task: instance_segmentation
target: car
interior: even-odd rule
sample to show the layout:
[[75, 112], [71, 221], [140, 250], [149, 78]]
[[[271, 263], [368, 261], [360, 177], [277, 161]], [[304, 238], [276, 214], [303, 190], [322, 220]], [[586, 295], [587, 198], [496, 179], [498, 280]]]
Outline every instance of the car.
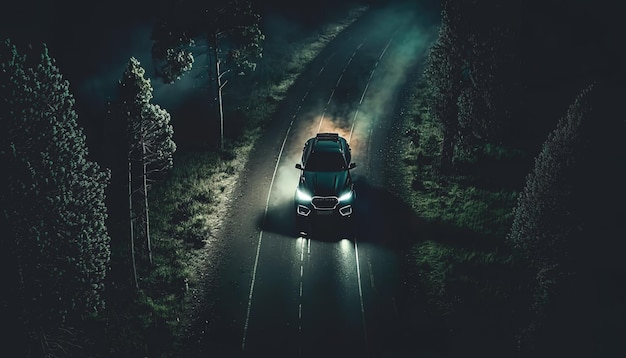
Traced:
[[326, 132], [320, 133], [306, 141], [302, 153], [301, 162], [294, 166], [301, 171], [295, 193], [295, 205], [296, 217], [300, 225], [305, 220], [326, 217], [344, 218], [348, 219], [353, 216], [354, 202], [356, 198], [356, 194], [350, 171], [356, 167], [355, 163], [351, 162], [351, 149], [346, 139], [337, 133]]

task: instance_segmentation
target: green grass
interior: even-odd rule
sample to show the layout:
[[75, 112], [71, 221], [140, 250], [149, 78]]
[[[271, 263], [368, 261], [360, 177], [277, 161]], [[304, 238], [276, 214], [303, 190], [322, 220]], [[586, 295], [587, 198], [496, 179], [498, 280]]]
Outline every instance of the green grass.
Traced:
[[[441, 142], [443, 137], [440, 126], [429, 114], [426, 103], [428, 91], [421, 82], [414, 84], [409, 97], [405, 100], [408, 110], [403, 113], [406, 140], [402, 152], [402, 167], [400, 175], [408, 185], [404, 190], [404, 196], [419, 216], [428, 221], [436, 221], [442, 224], [471, 231], [482, 235], [504, 237], [508, 231], [512, 218], [512, 210], [516, 203], [517, 189], [508, 184], [511, 181], [518, 182], [517, 173], [512, 173], [514, 177], [501, 180], [506, 173], [497, 174], [486, 186], [485, 182], [490, 170], [500, 172], [499, 165], [512, 158], [517, 158], [522, 155], [516, 150], [490, 144], [485, 144], [477, 157], [457, 155], [457, 167], [462, 168], [452, 175], [444, 176], [437, 172], [437, 166]], [[472, 167], [478, 161], [489, 164], [483, 165], [484, 172], [479, 172], [463, 169]]]
[[[430, 300], [437, 300], [446, 295], [448, 290], [454, 289], [450, 284], [476, 286], [476, 292], [484, 299], [494, 296], [505, 294], [493, 279], [488, 282], [482, 282], [486, 277], [481, 277], [485, 268], [494, 267], [503, 267], [511, 264], [511, 258], [505, 255], [500, 255], [493, 251], [484, 251], [459, 247], [451, 244], [439, 242], [435, 240], [428, 240], [414, 245], [411, 250], [415, 265], [425, 274], [423, 287], [428, 294]], [[459, 267], [464, 267], [463, 273], [458, 271]]]

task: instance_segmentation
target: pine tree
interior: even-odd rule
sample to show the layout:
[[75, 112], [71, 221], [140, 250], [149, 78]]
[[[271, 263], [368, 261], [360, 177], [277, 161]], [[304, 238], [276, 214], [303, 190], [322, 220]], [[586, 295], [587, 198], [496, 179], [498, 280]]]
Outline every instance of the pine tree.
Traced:
[[[149, 261], [152, 263], [151, 241], [150, 236], [148, 194], [151, 182], [156, 174], [165, 172], [173, 166], [173, 154], [176, 150], [176, 146], [173, 140], [173, 128], [170, 123], [170, 115], [166, 110], [157, 105], [150, 103], [152, 96], [152, 87], [149, 80], [144, 77], [145, 71], [136, 58], [132, 57], [119, 84], [119, 113], [127, 123], [129, 172], [129, 210], [131, 214], [131, 240], [133, 240], [134, 230], [132, 226], [135, 219], [139, 218], [142, 225], [142, 232], [145, 239]], [[135, 209], [142, 208], [141, 214], [134, 214]], [[136, 187], [134, 178], [139, 178], [140, 183]], [[139, 199], [135, 203], [133, 198], [137, 193]]]
[[[172, 4], [158, 22], [152, 35], [153, 42], [152, 55], [158, 71], [166, 83], [173, 83], [193, 67], [194, 57], [192, 49], [199, 50], [199, 54], [207, 56], [209, 65], [209, 79], [213, 84], [217, 99], [220, 119], [220, 145], [223, 150], [224, 143], [224, 113], [222, 99], [222, 90], [226, 83], [224, 76], [233, 70], [241, 74], [256, 67], [255, 59], [262, 57], [262, 43], [264, 36], [260, 29], [260, 15], [253, 9], [252, 2], [244, 0], [223, 0], [207, 3], [182, 0]], [[207, 50], [200, 50], [204, 45]]]
[[571, 206], [569, 201], [573, 186], [573, 172], [582, 144], [580, 127], [590, 109], [586, 99], [592, 87], [582, 91], [568, 110], [567, 115], [560, 120], [555, 130], [551, 133], [545, 142], [540, 153], [536, 159], [533, 171], [527, 176], [525, 188], [518, 198], [518, 204], [514, 211], [514, 220], [508, 240], [519, 250], [524, 253], [533, 266], [538, 269], [562, 262], [566, 257], [568, 244], [566, 240], [569, 231], [576, 227], [576, 223], [571, 221], [575, 219], [570, 214]]
[[13, 287], [4, 287], [3, 291], [16, 293], [9, 298], [19, 309], [18, 315], [25, 332], [42, 340], [33, 347], [43, 347], [46, 355], [59, 348], [44, 344], [49, 333], [62, 326], [70, 325], [87, 316], [101, 312], [105, 305], [102, 295], [110, 258], [109, 236], [105, 224], [106, 217], [105, 192], [109, 179], [109, 172], [101, 169], [97, 163], [89, 161], [85, 135], [77, 122], [78, 117], [73, 107], [75, 101], [69, 89], [69, 83], [64, 79], [44, 45], [38, 59], [36, 54], [21, 55], [11, 41], [7, 40], [0, 45], [0, 165], [3, 169], [3, 184], [0, 190], [1, 215], [5, 231], [0, 238], [3, 247], [9, 250], [3, 254], [11, 258], [10, 276]]
[[534, 299], [532, 310], [532, 317], [523, 341], [532, 341], [534, 333], [542, 323], [546, 307], [555, 296], [558, 289], [564, 286], [565, 277], [571, 274], [577, 260], [579, 228], [586, 218], [578, 209], [582, 206], [579, 200], [581, 189], [578, 181], [584, 170], [581, 166], [581, 160], [589, 149], [583, 128], [588, 125], [591, 108], [589, 97], [593, 86], [589, 86], [581, 92], [544, 143], [541, 152], [536, 158], [534, 168], [527, 178], [524, 189], [518, 198], [518, 203], [514, 211], [514, 220], [507, 240], [526, 260], [535, 276]]

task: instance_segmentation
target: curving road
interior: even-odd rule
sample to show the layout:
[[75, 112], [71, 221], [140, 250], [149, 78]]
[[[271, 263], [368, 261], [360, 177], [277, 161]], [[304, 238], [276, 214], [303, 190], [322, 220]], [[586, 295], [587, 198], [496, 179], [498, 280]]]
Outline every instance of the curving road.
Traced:
[[[212, 279], [199, 299], [202, 303], [196, 313], [192, 337], [186, 345], [187, 356], [360, 357], [392, 356], [402, 349], [400, 316], [397, 300], [402, 287], [397, 246], [403, 235], [402, 225], [398, 225], [398, 211], [403, 207], [385, 188], [385, 171], [394, 155], [389, 142], [393, 137], [399, 95], [409, 71], [415, 71], [434, 35], [415, 7], [372, 8], [328, 45], [319, 56], [298, 79], [280, 106], [272, 123], [252, 153], [231, 200], [225, 225], [220, 235], [220, 254], [211, 260]], [[358, 203], [353, 230], [331, 225], [320, 227], [310, 237], [299, 237], [295, 228], [293, 198], [299, 172], [294, 166], [299, 159], [305, 140], [321, 131], [337, 131], [349, 140], [357, 167], [353, 172]]]

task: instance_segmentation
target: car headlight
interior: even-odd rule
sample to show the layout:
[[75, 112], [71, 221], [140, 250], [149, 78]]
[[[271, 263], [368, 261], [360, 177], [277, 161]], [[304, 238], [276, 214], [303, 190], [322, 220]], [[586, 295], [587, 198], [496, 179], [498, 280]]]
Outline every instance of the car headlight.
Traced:
[[353, 195], [353, 191], [351, 189], [349, 192], [345, 193], [338, 198], [339, 202], [346, 201], [351, 199]]
[[312, 196], [305, 192], [300, 190], [300, 188], [297, 188], [296, 191], [296, 195], [297, 199], [301, 201], [305, 201], [309, 202], [312, 201]]

